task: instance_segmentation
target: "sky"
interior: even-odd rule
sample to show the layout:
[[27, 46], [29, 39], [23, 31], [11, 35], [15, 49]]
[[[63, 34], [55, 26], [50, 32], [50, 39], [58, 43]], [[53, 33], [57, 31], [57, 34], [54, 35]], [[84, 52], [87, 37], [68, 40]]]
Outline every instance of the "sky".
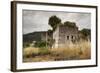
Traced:
[[81, 13], [67, 12], [61, 12], [47, 11], [42, 11], [28, 10], [23, 10], [22, 15], [23, 18], [22, 21], [23, 30], [22, 28], [23, 31], [23, 34], [25, 34], [38, 31], [46, 31], [50, 29], [52, 29], [50, 25], [48, 23], [49, 18], [54, 15], [55, 15], [59, 18], [60, 18], [62, 23], [66, 22], [64, 21], [69, 21], [77, 23], [76, 24], [76, 25], [79, 29], [80, 30], [84, 28], [91, 29], [91, 14], [89, 13]]

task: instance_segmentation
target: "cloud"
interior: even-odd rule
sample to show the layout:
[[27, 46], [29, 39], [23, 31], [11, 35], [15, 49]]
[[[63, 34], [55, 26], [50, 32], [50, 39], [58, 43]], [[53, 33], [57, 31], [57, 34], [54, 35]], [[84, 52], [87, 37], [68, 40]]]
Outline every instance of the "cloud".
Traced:
[[27, 10], [23, 10], [23, 34], [37, 31], [47, 31], [49, 29], [53, 29], [49, 26], [51, 25], [48, 25], [48, 21], [49, 19], [52, 15], [56, 15], [58, 17], [62, 20], [62, 23], [66, 21], [71, 21], [76, 23], [76, 24], [79, 28], [80, 29], [87, 28], [91, 28], [91, 14], [89, 13], [80, 13], [66, 12], [54, 12], [50, 11], [52, 12], [48, 11], [37, 11]]

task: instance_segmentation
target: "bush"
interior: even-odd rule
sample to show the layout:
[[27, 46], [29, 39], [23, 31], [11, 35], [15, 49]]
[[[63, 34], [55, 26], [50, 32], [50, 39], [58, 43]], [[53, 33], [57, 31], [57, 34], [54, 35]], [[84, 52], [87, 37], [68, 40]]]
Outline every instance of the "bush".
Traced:
[[49, 44], [45, 41], [38, 41], [40, 42], [36, 42], [34, 45], [34, 47], [37, 47], [42, 48], [47, 47], [45, 46]]
[[63, 23], [65, 24], [63, 25], [74, 28], [75, 26], [76, 28], [76, 23], [68, 21], [67, 21]]
[[50, 54], [50, 50], [47, 48], [40, 48], [39, 51], [40, 56], [41, 55], [45, 55]]
[[30, 46], [30, 43], [23, 43], [23, 47], [25, 48]]

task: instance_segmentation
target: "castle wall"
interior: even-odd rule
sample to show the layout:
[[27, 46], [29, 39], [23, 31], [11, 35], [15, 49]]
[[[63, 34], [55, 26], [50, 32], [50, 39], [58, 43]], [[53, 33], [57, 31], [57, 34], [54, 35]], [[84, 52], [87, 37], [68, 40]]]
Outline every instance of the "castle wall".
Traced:
[[63, 26], [62, 26], [58, 28], [57, 28], [53, 34], [53, 39], [55, 39], [55, 45], [54, 46], [55, 48], [67, 46], [65, 45], [68, 44], [72, 42], [72, 43], [76, 41], [78, 38], [78, 28], [71, 28]]

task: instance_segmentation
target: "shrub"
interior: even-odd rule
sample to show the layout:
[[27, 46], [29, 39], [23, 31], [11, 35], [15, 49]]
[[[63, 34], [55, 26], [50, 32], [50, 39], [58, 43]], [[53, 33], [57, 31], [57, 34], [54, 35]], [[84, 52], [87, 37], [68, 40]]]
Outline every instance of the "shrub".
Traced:
[[50, 50], [47, 48], [40, 48], [39, 50], [39, 54], [42, 55], [46, 55], [50, 53]]
[[49, 45], [48, 44], [46, 41], [39, 41], [35, 43], [34, 46], [35, 47], [43, 48], [47, 46], [45, 45]]
[[23, 43], [23, 47], [25, 48], [30, 46], [30, 43], [25, 43], [27, 42]]
[[74, 28], [75, 26], [76, 28], [76, 23], [68, 21], [67, 21], [63, 23], [65, 24], [63, 25]]

